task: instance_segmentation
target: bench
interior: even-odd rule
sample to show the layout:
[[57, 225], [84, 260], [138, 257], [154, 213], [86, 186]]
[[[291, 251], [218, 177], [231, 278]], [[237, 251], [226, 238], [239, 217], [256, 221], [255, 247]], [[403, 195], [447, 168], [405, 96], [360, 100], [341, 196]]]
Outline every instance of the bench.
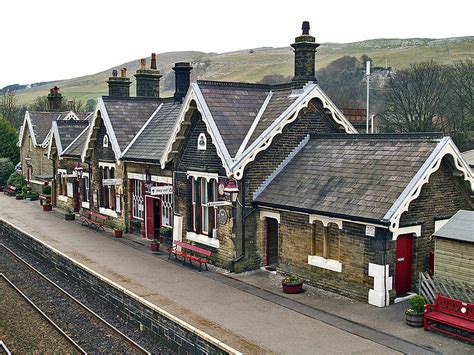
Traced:
[[12, 185], [8, 185], [6, 190], [6, 194], [10, 196], [15, 196], [16, 192], [16, 187]]
[[474, 342], [474, 337], [468, 337], [450, 330], [440, 328], [439, 325], [442, 324], [467, 332], [474, 333], [474, 304], [470, 304], [443, 296], [438, 293], [434, 304], [426, 304], [424, 311], [424, 331], [432, 329], [467, 341]]
[[[183, 266], [187, 258], [192, 266], [192, 261], [195, 261], [199, 263], [199, 271], [201, 271], [203, 263], [208, 271], [207, 265], [209, 261], [208, 261], [207, 257], [211, 256], [211, 251], [183, 242], [175, 240], [172, 247], [167, 249], [169, 254], [169, 260], [173, 254], [177, 260], [178, 255], [183, 258]], [[181, 247], [181, 251], [178, 250], [178, 247]]]
[[91, 211], [87, 210], [82, 210], [82, 211], [79, 217], [83, 220], [82, 221], [81, 225], [86, 225], [93, 228], [95, 227], [98, 232], [100, 228], [104, 231], [105, 231], [104, 227], [104, 223], [107, 219], [107, 216]]

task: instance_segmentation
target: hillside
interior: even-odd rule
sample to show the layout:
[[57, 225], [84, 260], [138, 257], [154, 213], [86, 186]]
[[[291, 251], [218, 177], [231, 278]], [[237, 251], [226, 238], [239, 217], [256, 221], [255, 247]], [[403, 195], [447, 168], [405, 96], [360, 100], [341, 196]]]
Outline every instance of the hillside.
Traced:
[[[158, 66], [163, 75], [161, 89], [163, 96], [171, 93], [173, 89], [172, 72], [171, 68], [176, 61], [190, 61], [194, 68], [191, 79], [258, 82], [266, 75], [279, 74], [291, 77], [293, 68], [293, 53], [291, 47], [282, 48], [254, 48], [252, 54], [249, 49], [220, 54], [197, 52], [172, 52], [158, 54]], [[344, 44], [336, 43], [324, 43], [319, 47], [317, 57], [317, 68], [322, 68], [332, 61], [345, 55], [354, 56], [358, 58], [363, 54], [370, 56], [374, 61], [375, 66], [389, 66], [397, 68], [402, 68], [413, 62], [432, 60], [442, 63], [447, 63], [468, 57], [474, 57], [474, 36], [443, 39], [378, 39]], [[63, 94], [68, 97], [75, 97], [85, 102], [88, 98], [94, 98], [108, 93], [106, 81], [110, 75], [112, 67], [102, 72], [81, 77], [54, 82], [28, 89], [17, 91], [20, 103], [27, 104], [31, 102], [38, 96], [43, 96], [47, 94], [50, 87], [56, 85], [60, 87]], [[136, 71], [139, 65], [139, 59], [118, 65], [117, 68], [126, 67], [130, 77]], [[134, 82], [130, 92], [135, 93]]]

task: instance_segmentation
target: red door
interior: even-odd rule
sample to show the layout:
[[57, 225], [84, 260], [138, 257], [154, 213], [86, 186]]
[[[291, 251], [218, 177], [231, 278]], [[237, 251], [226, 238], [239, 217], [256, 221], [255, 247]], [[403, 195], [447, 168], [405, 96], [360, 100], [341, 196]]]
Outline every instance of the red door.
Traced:
[[411, 290], [412, 272], [412, 249], [413, 237], [411, 234], [399, 235], [396, 242], [396, 254], [395, 277], [395, 287], [397, 295], [400, 295], [408, 292]]
[[154, 200], [153, 198], [145, 197], [145, 205], [146, 223], [146, 227], [145, 231], [147, 239], [153, 239], [154, 237]]

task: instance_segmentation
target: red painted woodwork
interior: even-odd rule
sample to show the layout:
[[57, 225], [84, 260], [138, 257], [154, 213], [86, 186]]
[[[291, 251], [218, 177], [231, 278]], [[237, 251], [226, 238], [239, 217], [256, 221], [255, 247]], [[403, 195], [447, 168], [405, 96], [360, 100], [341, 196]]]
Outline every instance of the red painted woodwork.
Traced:
[[152, 198], [145, 198], [145, 205], [146, 225], [146, 236], [149, 240], [154, 238], [154, 229], [155, 225], [154, 220], [154, 199]]
[[278, 220], [271, 218], [266, 218], [266, 240], [267, 238], [266, 245], [266, 264], [269, 265], [278, 263]]
[[472, 333], [474, 332], [474, 304], [470, 304], [443, 296], [438, 293], [434, 304], [426, 304], [424, 314], [424, 329], [427, 330], [431, 329], [460, 338], [474, 343], [474, 338], [462, 335], [457, 332], [453, 332], [445, 328], [439, 328], [439, 324], [443, 324]]
[[73, 194], [74, 196], [74, 212], [78, 212], [80, 211], [81, 195], [80, 196], [79, 182], [77, 179], [74, 185], [75, 187], [75, 189]]
[[413, 236], [409, 234], [397, 236], [396, 247], [396, 253], [395, 276], [395, 286], [397, 294], [398, 295], [406, 293], [411, 290], [412, 272], [412, 250]]

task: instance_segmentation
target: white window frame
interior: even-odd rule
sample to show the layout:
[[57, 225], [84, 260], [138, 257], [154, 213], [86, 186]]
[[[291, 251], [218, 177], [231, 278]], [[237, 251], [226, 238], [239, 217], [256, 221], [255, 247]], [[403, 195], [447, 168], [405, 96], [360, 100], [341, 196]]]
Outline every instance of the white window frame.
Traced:
[[109, 139], [107, 134], [105, 134], [103, 139], [102, 146], [107, 148], [108, 146], [109, 148]]
[[165, 227], [172, 228], [173, 220], [173, 194], [166, 194], [161, 196], [161, 223], [163, 227]]
[[200, 195], [201, 196], [200, 203], [200, 207], [202, 212], [201, 215], [201, 231], [203, 235], [208, 235], [209, 233], [209, 222], [208, 191], [208, 187], [209, 189], [208, 183], [206, 180], [201, 178], [199, 181]]
[[132, 217], [139, 220], [143, 221], [144, 219], [144, 208], [143, 189], [142, 180], [134, 179], [132, 179], [133, 188], [132, 193]]

